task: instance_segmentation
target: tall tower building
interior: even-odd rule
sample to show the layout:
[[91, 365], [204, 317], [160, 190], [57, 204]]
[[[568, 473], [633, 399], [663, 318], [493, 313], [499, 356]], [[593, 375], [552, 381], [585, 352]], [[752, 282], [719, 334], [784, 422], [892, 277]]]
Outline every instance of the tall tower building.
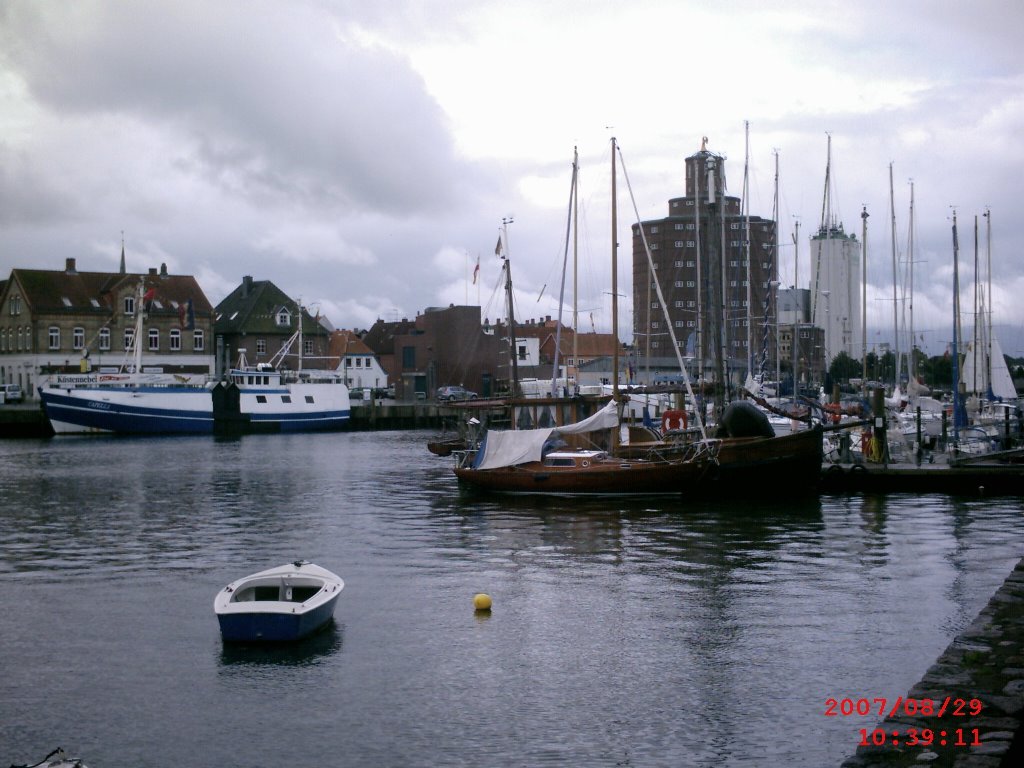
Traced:
[[[725, 158], [706, 150], [706, 137], [700, 151], [685, 159], [685, 196], [668, 200], [669, 216], [633, 226], [633, 285], [634, 331], [640, 356], [649, 350], [651, 358], [674, 358], [670, 326], [683, 355], [694, 360], [694, 369], [708, 380], [742, 383], [751, 367], [755, 373], [763, 366], [773, 370], [774, 348], [774, 292], [771, 283], [776, 273], [776, 222], [742, 213], [740, 198], [726, 194]], [[654, 270], [649, 267], [640, 227], [651, 250]], [[654, 285], [656, 274], [667, 306], [661, 307]]]
[[821, 227], [810, 239], [811, 278], [810, 287], [811, 309], [811, 322], [824, 330], [824, 353], [826, 368], [841, 351], [855, 359], [862, 358], [861, 265], [862, 247], [855, 235], [845, 233], [842, 224], [832, 223]]

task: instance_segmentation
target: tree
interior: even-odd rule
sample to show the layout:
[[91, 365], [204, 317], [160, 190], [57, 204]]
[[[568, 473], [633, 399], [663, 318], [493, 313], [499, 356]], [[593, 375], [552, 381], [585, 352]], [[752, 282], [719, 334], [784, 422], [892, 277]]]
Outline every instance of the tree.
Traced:
[[838, 382], [848, 382], [850, 378], [855, 378], [861, 375], [862, 369], [861, 363], [850, 357], [845, 351], [840, 351], [833, 359], [829, 367], [829, 373], [833, 381]]

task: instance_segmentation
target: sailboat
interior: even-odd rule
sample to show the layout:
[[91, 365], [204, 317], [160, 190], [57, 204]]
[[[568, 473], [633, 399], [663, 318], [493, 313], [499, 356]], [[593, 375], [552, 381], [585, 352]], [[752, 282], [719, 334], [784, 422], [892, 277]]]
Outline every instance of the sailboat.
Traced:
[[[487, 491], [552, 495], [612, 495], [681, 494], [699, 485], [715, 464], [718, 441], [701, 441], [665, 457], [650, 454], [644, 458], [627, 458], [614, 456], [619, 437], [624, 396], [620, 394], [618, 386], [618, 347], [616, 343], [613, 355], [612, 397], [599, 411], [577, 423], [538, 429], [489, 430], [478, 446], [456, 453], [455, 475], [464, 486]], [[618, 338], [617, 263], [616, 140], [612, 138], [612, 329], [614, 338]], [[600, 432], [607, 447], [583, 450], [570, 448], [564, 438]], [[508, 277], [505, 285], [510, 288], [512, 280]]]

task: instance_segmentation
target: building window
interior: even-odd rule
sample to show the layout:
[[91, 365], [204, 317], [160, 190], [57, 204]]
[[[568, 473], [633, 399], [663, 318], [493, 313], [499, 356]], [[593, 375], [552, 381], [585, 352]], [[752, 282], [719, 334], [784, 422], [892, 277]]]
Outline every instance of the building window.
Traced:
[[276, 325], [285, 327], [290, 326], [290, 314], [287, 310], [282, 308], [276, 315]]
[[660, 325], [659, 321], [652, 321], [651, 323], [651, 327], [652, 329], [656, 329], [660, 327]]
[[111, 347], [111, 336], [110, 329], [106, 327], [100, 329], [99, 334], [98, 346], [101, 351], [109, 351]]
[[193, 331], [193, 352], [202, 352], [205, 348], [205, 339], [204, 330], [198, 329]]
[[691, 288], [695, 287], [695, 281], [686, 281], [686, 287]]
[[679, 288], [684, 287], [684, 281], [678, 280], [674, 282], [674, 287]]
[[123, 303], [124, 311], [124, 315], [135, 315], [135, 296], [126, 296]]
[[686, 242], [686, 247], [689, 248], [694, 248], [695, 246], [695, 241], [689, 240], [687, 241]]
[[684, 327], [684, 321], [680, 320], [676, 320], [674, 323], [675, 328], [680, 328]]
[[82, 327], [75, 327], [73, 330], [73, 344], [72, 348], [75, 350], [82, 350], [85, 346], [85, 329]]
[[685, 241], [679, 240], [675, 241], [674, 242], [674, 247], [678, 249], [679, 248], [681, 248], [685, 247]]
[[[60, 328], [57, 326], [49, 326], [48, 333], [49, 343], [48, 348], [51, 350], [60, 350]], [[19, 351], [21, 348], [21, 330], [19, 327]]]
[[181, 351], [181, 334], [180, 329], [175, 328], [170, 330], [169, 335], [169, 347], [171, 351]]
[[655, 301], [656, 302], [652, 302], [651, 307], [653, 309], [659, 309], [660, 307], [659, 303]]
[[10, 296], [9, 305], [10, 316], [21, 315], [21, 297], [17, 295]]
[[402, 349], [402, 365], [403, 369], [414, 369], [416, 366], [416, 348], [413, 346], [404, 346]]
[[267, 350], [266, 339], [261, 338], [256, 340], [256, 353], [259, 357], [265, 355]]
[[134, 328], [126, 328], [124, 332], [124, 348], [126, 351], [131, 349], [133, 345], [134, 333]]
[[681, 308], [685, 306], [684, 301], [680, 300], [678, 300], [674, 302], [674, 306], [677, 308]]
[[159, 329], [151, 328], [148, 332], [148, 349], [151, 351], [158, 351], [160, 347], [160, 340]]
[[358, 368], [362, 368], [361, 364], [362, 362], [361, 358], [356, 358], [355, 361], [357, 369]]
[[314, 343], [312, 339], [303, 339], [303, 356], [310, 356], [313, 354], [314, 348], [313, 350]]

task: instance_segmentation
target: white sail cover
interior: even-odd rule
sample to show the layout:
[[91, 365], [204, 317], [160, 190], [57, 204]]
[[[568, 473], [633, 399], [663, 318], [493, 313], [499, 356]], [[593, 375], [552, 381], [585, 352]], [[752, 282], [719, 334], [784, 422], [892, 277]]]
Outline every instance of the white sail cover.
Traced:
[[527, 430], [488, 431], [482, 449], [483, 454], [475, 465], [475, 469], [491, 469], [542, 460], [544, 445], [553, 433], [568, 434], [577, 434], [615, 428], [619, 425], [616, 402], [612, 400], [602, 409], [586, 419], [576, 423], [559, 427]]
[[991, 385], [992, 395], [1001, 400], [1013, 400], [1018, 397], [998, 340], [993, 335], [991, 342], [991, 382], [986, 381], [987, 366], [985, 359], [985, 349], [983, 344], [975, 351], [973, 343], [967, 343], [961, 380], [965, 383], [967, 391], [985, 395], [988, 386]]

